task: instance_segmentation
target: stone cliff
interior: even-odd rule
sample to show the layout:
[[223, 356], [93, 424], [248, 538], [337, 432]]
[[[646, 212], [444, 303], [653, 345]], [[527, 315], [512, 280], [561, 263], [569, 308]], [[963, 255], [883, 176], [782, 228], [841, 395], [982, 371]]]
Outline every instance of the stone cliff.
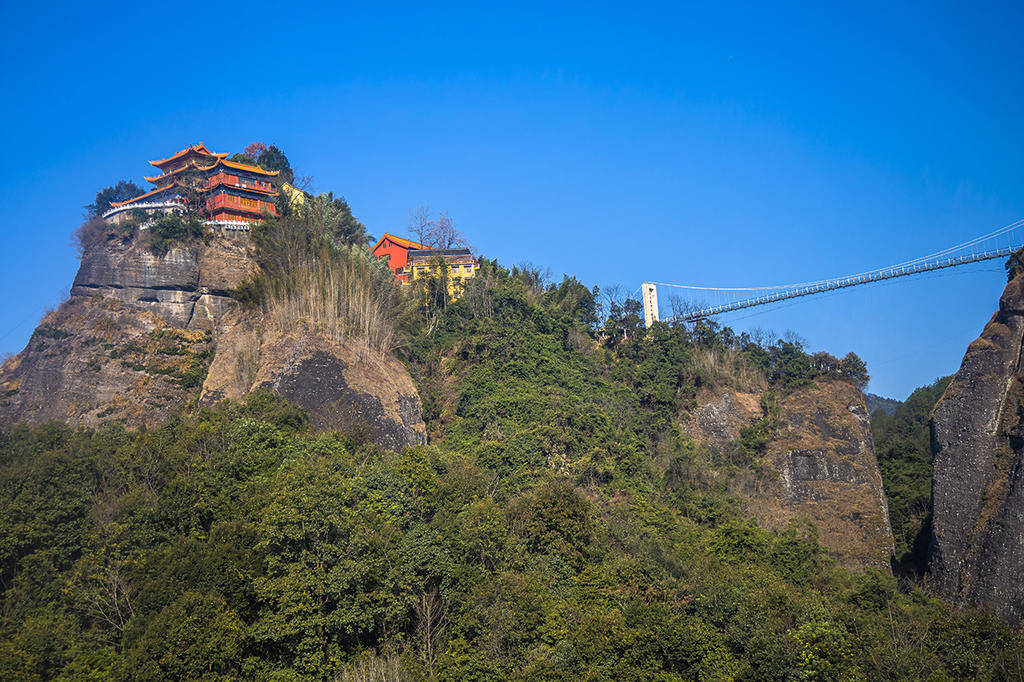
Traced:
[[930, 580], [937, 591], [954, 603], [989, 607], [1014, 621], [1024, 619], [1024, 551], [1024, 476], [1021, 453], [1024, 448], [1024, 376], [1021, 365], [1024, 330], [1024, 277], [1018, 275], [1006, 286], [998, 309], [977, 339], [970, 344], [959, 369], [933, 411], [931, 433], [934, 462], [933, 485], [933, 534], [929, 559]]
[[226, 398], [238, 398], [256, 389], [269, 389], [305, 408], [316, 428], [340, 429], [393, 450], [426, 443], [426, 434], [418, 393], [405, 367], [394, 358], [382, 358], [361, 347], [333, 342], [318, 334], [309, 332], [284, 334], [273, 330], [261, 330], [240, 314], [229, 314], [223, 322], [218, 340], [219, 352], [215, 355], [200, 398], [201, 404], [210, 404]]
[[204, 404], [241, 397], [255, 389], [268, 388], [305, 407], [317, 428], [345, 430], [392, 450], [426, 442], [418, 394], [405, 368], [395, 358], [379, 358], [355, 344], [329, 343], [315, 334], [296, 330], [287, 336], [267, 329], [256, 312], [241, 309], [230, 292], [256, 270], [246, 233], [221, 232], [189, 245], [177, 247], [158, 257], [149, 252], [139, 235], [109, 236], [86, 249], [68, 301], [45, 317], [24, 350], [0, 366], [0, 424], [35, 424], [54, 419], [85, 427], [116, 420], [131, 426], [159, 424], [197, 398]]
[[107, 239], [100, 247], [86, 250], [71, 290], [73, 299], [96, 295], [116, 299], [154, 313], [175, 327], [191, 329], [212, 329], [220, 317], [233, 304], [228, 294], [255, 270], [255, 264], [248, 253], [248, 238], [245, 232], [221, 232], [204, 242], [190, 247], [171, 248], [162, 258], [149, 253], [139, 239]]
[[[853, 569], [872, 567], [889, 570], [894, 548], [887, 503], [874, 450], [864, 395], [849, 383], [837, 380], [819, 380], [786, 396], [775, 406], [774, 434], [757, 466], [765, 473], [743, 491], [748, 510], [764, 528], [785, 528], [791, 520], [808, 519], [817, 526], [820, 541], [841, 566]], [[697, 444], [722, 450], [741, 437], [741, 428], [751, 425], [765, 416], [760, 394], [727, 389], [702, 394], [684, 429]]]

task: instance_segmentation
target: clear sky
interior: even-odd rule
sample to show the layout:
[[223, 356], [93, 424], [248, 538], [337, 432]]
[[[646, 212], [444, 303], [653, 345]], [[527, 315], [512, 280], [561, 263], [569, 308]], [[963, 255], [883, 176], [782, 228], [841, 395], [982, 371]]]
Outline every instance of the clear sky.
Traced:
[[[78, 266], [69, 236], [98, 189], [124, 178], [142, 184], [148, 161], [202, 140], [215, 151], [235, 152], [256, 139], [281, 146], [299, 173], [313, 176], [316, 190], [342, 193], [373, 234], [404, 231], [409, 210], [421, 204], [448, 211], [482, 254], [508, 264], [528, 261], [602, 287], [618, 283], [632, 292], [644, 280], [722, 286], [804, 281], [863, 271], [935, 251], [1024, 217], [1024, 48], [1021, 4], [860, 3], [668, 3], [456, 5], [361, 3], [29, 3], [1, 0], [0, 226], [5, 254], [0, 275], [0, 353], [19, 351], [46, 308], [59, 303]], [[861, 354], [873, 376], [870, 390], [896, 398], [958, 367], [964, 351], [994, 310], [1005, 279], [998, 260], [974, 266], [725, 318], [737, 328], [794, 329], [813, 350]]]

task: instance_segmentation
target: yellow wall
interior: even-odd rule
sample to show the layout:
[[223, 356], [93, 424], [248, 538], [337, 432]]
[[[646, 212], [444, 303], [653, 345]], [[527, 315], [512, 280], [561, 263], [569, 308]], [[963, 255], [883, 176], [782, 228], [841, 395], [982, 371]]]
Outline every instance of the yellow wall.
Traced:
[[[448, 293], [452, 300], [457, 300], [463, 292], [466, 280], [473, 278], [480, 267], [475, 260], [471, 263], [445, 264], [448, 269]], [[434, 277], [438, 275], [436, 264], [408, 265], [406, 268], [411, 271], [410, 281], [423, 278]]]

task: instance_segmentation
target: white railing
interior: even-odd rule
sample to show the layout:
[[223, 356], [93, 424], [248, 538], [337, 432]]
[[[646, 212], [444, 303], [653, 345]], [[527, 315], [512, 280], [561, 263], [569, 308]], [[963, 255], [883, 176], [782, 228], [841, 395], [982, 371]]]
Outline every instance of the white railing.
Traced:
[[221, 228], [227, 230], [243, 231], [248, 232], [251, 228], [251, 222], [243, 221], [213, 220], [203, 221], [204, 225]]
[[[101, 218], [106, 219], [123, 212], [133, 210], [180, 209], [184, 209], [185, 205], [181, 202], [175, 201], [171, 202], [143, 202], [114, 208], [102, 214]], [[212, 227], [227, 230], [250, 232], [251, 224], [246, 221], [216, 220], [206, 220], [202, 224]], [[139, 229], [148, 229], [148, 224], [139, 224]]]
[[1009, 256], [1021, 248], [1021, 245], [1010, 245], [1005, 247], [899, 266], [884, 268], [871, 272], [830, 280], [826, 280], [792, 288], [783, 288], [763, 295], [701, 308], [678, 315], [675, 319], [690, 322], [707, 317], [756, 306], [764, 305], [814, 294], [938, 270]]
[[184, 203], [176, 201], [168, 202], [142, 202], [113, 208], [103, 213], [101, 217], [105, 219], [122, 212], [139, 209], [157, 209], [180, 208], [184, 208]]

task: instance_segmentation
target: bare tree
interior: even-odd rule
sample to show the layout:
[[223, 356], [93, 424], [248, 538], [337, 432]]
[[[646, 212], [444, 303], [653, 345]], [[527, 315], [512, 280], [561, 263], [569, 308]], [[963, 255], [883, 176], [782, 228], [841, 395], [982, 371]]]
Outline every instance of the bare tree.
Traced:
[[783, 340], [799, 348], [803, 348], [806, 344], [806, 339], [802, 338], [798, 333], [788, 328], [783, 335]]
[[441, 596], [436, 586], [431, 586], [428, 590], [421, 594], [420, 599], [415, 603], [414, 608], [416, 616], [416, 629], [421, 638], [421, 659], [433, 678], [433, 670], [438, 651], [443, 641], [443, 637], [448, 621], [447, 616], [448, 604]]
[[469, 247], [469, 245], [463, 234], [456, 228], [455, 221], [447, 211], [442, 211], [435, 220], [428, 205], [421, 205], [409, 212], [409, 222], [408, 229], [411, 234], [415, 235], [418, 242], [434, 249], [444, 249]]
[[300, 176], [295, 176], [290, 184], [294, 187], [305, 192], [312, 194], [314, 193], [313, 178], [311, 175], [302, 175]]
[[669, 322], [676, 326], [685, 326], [685, 322], [684, 317], [706, 307], [702, 301], [681, 296], [677, 294], [670, 294], [668, 297], [670, 316]]
[[622, 285], [614, 284], [605, 287], [601, 290], [600, 315], [601, 319], [607, 319], [615, 308], [620, 310], [626, 298]]
[[433, 238], [432, 245], [436, 248], [442, 249], [461, 248], [468, 246], [468, 243], [463, 234], [456, 228], [454, 220], [447, 211], [442, 211], [437, 220], [433, 221]]
[[760, 327], [756, 327], [749, 332], [752, 341], [758, 346], [762, 348], [766, 348], [774, 343], [777, 338], [776, 333], [772, 330], [767, 329]]
[[429, 241], [432, 236], [433, 226], [429, 205], [420, 204], [416, 209], [409, 210], [409, 224], [407, 228], [410, 233], [415, 236], [418, 242], [425, 245], [429, 245]]

